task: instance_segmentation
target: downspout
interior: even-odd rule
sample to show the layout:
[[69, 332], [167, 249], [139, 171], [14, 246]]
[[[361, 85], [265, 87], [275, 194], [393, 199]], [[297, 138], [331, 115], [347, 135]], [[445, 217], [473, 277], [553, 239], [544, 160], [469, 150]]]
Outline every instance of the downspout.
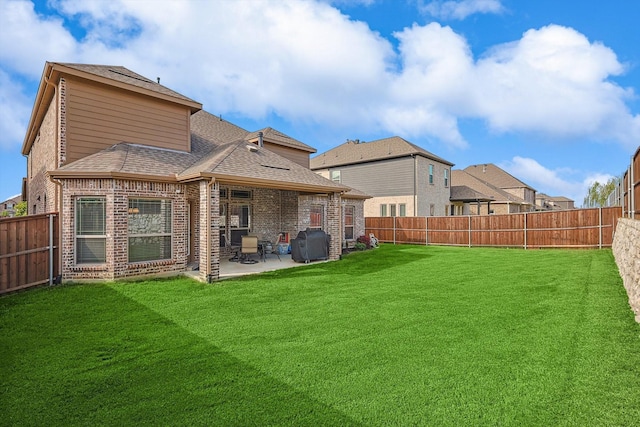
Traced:
[[213, 176], [210, 181], [207, 185], [206, 197], [207, 201], [206, 205], [206, 231], [207, 235], [206, 244], [206, 273], [207, 283], [212, 283], [213, 280], [211, 270], [211, 252], [212, 246], [211, 242], [212, 238], [211, 229], [211, 186], [215, 183], [215, 179]]

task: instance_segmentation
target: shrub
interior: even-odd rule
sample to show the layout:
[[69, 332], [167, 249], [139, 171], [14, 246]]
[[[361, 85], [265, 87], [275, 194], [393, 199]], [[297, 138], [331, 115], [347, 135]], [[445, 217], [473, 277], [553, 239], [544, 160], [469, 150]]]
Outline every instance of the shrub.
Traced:
[[355, 250], [356, 249], [361, 251], [367, 249], [367, 247], [364, 243], [358, 242], [354, 245]]
[[366, 249], [370, 248], [371, 244], [370, 238], [368, 236], [362, 235], [358, 237], [356, 241], [356, 246], [357, 248], [358, 244], [363, 244], [365, 249]]

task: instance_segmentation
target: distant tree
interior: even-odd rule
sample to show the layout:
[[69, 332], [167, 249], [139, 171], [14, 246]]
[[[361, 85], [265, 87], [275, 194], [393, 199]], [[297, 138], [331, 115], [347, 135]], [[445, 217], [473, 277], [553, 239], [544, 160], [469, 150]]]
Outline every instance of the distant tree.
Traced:
[[595, 181], [589, 188], [583, 204], [586, 207], [602, 207], [606, 206], [610, 194], [612, 194], [616, 187], [618, 183], [618, 179], [614, 177], [609, 179], [605, 184]]
[[5, 210], [1, 212], [0, 213], [0, 217], [9, 217], [10, 215], [9, 211]]
[[26, 216], [27, 214], [27, 203], [26, 201], [22, 201], [18, 203], [14, 206], [15, 216]]

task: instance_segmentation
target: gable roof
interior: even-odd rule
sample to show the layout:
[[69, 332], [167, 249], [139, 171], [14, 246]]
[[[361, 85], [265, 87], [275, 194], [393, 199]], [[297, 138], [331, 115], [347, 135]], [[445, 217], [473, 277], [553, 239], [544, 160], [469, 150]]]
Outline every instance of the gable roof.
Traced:
[[415, 155], [421, 156], [450, 166], [454, 164], [423, 149], [398, 136], [394, 136], [369, 142], [348, 141], [326, 152], [316, 156], [310, 160], [310, 166], [312, 170], [355, 164]]
[[465, 185], [457, 185], [455, 186], [451, 186], [450, 195], [450, 201], [467, 202], [481, 202], [490, 201], [493, 199], [491, 197], [481, 193]]
[[163, 86], [132, 71], [120, 66], [80, 64], [46, 62], [36, 96], [22, 148], [22, 154], [28, 154], [39, 130], [49, 105], [55, 94], [57, 83], [62, 75], [70, 75], [89, 80], [117, 88], [123, 89], [166, 101], [181, 105], [194, 113], [202, 109], [202, 104]]
[[128, 143], [120, 143], [94, 154], [75, 161], [49, 173], [53, 178], [96, 177], [154, 180], [172, 182], [187, 182], [200, 179], [214, 178], [222, 183], [294, 190], [304, 192], [349, 192], [351, 188], [332, 181], [269, 150], [251, 143], [246, 139], [247, 131], [220, 118], [203, 111], [192, 115], [192, 152], [184, 152]]
[[269, 142], [278, 145], [294, 148], [312, 153], [316, 153], [316, 149], [293, 138], [277, 130], [270, 127], [267, 127], [251, 133], [246, 137], [249, 142], [257, 142], [259, 138], [259, 133], [263, 132], [263, 141]]
[[487, 164], [471, 165], [464, 169], [464, 171], [474, 176], [484, 182], [489, 183], [495, 187], [504, 189], [509, 188], [526, 188], [535, 191], [532, 187], [523, 182], [494, 164], [489, 163]]
[[[451, 177], [452, 186], [465, 186], [484, 196], [485, 199], [500, 203], [508, 203], [523, 204], [526, 202], [523, 199], [509, 193], [489, 183], [483, 181], [463, 170], [452, 170]], [[452, 199], [451, 200], [465, 201], [463, 199]]]

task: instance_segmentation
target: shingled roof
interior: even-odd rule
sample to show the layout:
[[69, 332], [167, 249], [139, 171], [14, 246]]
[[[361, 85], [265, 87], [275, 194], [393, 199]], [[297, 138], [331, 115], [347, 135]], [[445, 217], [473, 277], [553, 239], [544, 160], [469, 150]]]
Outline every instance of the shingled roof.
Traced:
[[527, 188], [534, 191], [536, 190], [497, 166], [491, 163], [486, 164], [472, 165], [464, 169], [464, 171], [474, 176], [482, 181], [490, 184], [498, 188], [504, 189], [511, 188]]
[[[214, 178], [220, 182], [232, 184], [295, 190], [305, 192], [350, 192], [351, 188], [327, 179], [263, 147], [259, 147], [246, 140], [248, 132], [239, 127], [206, 112], [198, 112], [192, 116], [192, 152], [185, 152], [123, 142], [89, 156], [83, 158], [50, 172], [51, 176], [57, 178], [67, 178], [84, 176], [134, 178], [184, 182], [204, 178]], [[364, 194], [353, 193], [353, 197], [368, 197]]]
[[186, 101], [197, 102], [189, 98], [162, 85], [159, 82], [151, 80], [122, 66], [86, 64], [66, 63], [51, 63], [86, 73], [138, 87]]
[[260, 131], [263, 133], [263, 141], [270, 142], [275, 144], [303, 150], [312, 153], [316, 153], [316, 149], [293, 138], [277, 130], [270, 127], [265, 128], [254, 132], [252, 132], [246, 137], [248, 141], [254, 142], [258, 140]]
[[354, 141], [348, 141], [326, 152], [314, 157], [310, 161], [310, 166], [313, 170], [353, 164], [364, 163], [387, 159], [418, 155], [453, 167], [452, 163], [398, 136], [368, 142]]
[[[452, 170], [451, 177], [452, 186], [465, 186], [484, 196], [484, 198], [488, 199], [494, 202], [513, 203], [523, 204], [524, 200], [477, 178], [464, 170]], [[464, 200], [456, 199], [455, 200], [463, 201]]]

